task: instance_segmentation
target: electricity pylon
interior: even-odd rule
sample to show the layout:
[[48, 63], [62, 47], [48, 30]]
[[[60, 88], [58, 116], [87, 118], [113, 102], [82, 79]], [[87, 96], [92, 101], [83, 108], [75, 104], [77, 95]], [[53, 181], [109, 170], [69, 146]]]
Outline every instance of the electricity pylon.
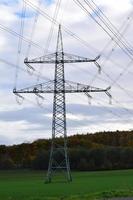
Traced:
[[[94, 59], [85, 58], [80, 56], [73, 55], [66, 53], [64, 53], [63, 48], [63, 43], [62, 38], [61, 27], [59, 24], [56, 52], [52, 54], [47, 55], [37, 58], [30, 60], [29, 61], [27, 57], [24, 62], [30, 69], [34, 69], [34, 67], [30, 65], [33, 64], [41, 64], [39, 63], [48, 64], [55, 64], [55, 77], [53, 81], [49, 81], [45, 83], [33, 85], [32, 87], [29, 87], [22, 89], [17, 90], [16, 87], [13, 91], [17, 96], [21, 97], [21, 93], [33, 93], [37, 95], [38, 97], [43, 98], [40, 94], [47, 93], [54, 93], [53, 108], [52, 132], [52, 142], [49, 163], [48, 170], [46, 180], [47, 182], [51, 182], [53, 172], [57, 170], [62, 170], [66, 172], [67, 180], [68, 181], [72, 181], [68, 154], [67, 143], [66, 118], [66, 113], [65, 94], [68, 93], [84, 93], [87, 97], [91, 98], [90, 94], [88, 93], [95, 92], [105, 92], [110, 98], [111, 96], [108, 91], [111, 88], [104, 89], [92, 87], [88, 85], [73, 82], [67, 81], [65, 81], [64, 70], [64, 64], [67, 63], [91, 62], [95, 62], [94, 63], [99, 69], [100, 71], [100, 66], [97, 62], [99, 56]], [[55, 138], [59, 137], [63, 138], [63, 144], [59, 143], [59, 141]]]

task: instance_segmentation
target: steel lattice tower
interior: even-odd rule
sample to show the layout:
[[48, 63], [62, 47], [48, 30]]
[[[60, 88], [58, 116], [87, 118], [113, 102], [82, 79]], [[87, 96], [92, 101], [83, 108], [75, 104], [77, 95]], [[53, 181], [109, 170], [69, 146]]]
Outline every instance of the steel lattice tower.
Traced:
[[[56, 52], [54, 53], [30, 60], [29, 61], [27, 57], [24, 62], [31, 70], [35, 68], [30, 64], [36, 64], [41, 63], [50, 64], [55, 63], [55, 76], [54, 81], [49, 81], [45, 83], [39, 84], [33, 86], [18, 90], [15, 88], [12, 92], [22, 99], [21, 93], [35, 93], [38, 97], [43, 98], [40, 94], [47, 93], [54, 93], [53, 108], [52, 132], [52, 142], [48, 170], [46, 180], [47, 183], [51, 182], [53, 172], [57, 170], [62, 170], [66, 172], [67, 181], [72, 181], [68, 154], [67, 143], [66, 120], [66, 114], [65, 93], [83, 93], [89, 98], [91, 97], [89, 93], [92, 92], [105, 92], [110, 98], [111, 96], [108, 91], [111, 87], [104, 89], [93, 87], [83, 84], [73, 82], [65, 80], [64, 67], [64, 63], [70, 63], [89, 62], [93, 62], [100, 70], [100, 66], [97, 62], [99, 56], [94, 59], [85, 58], [80, 56], [73, 55], [66, 53], [64, 53], [63, 48], [62, 35], [61, 31], [61, 27], [59, 24], [58, 36], [57, 41]], [[56, 139], [60, 137], [64, 141], [61, 143]]]
[[[66, 114], [65, 95], [65, 86], [64, 67], [64, 59], [63, 46], [62, 39], [61, 28], [59, 25], [59, 29], [57, 43], [56, 54], [55, 71], [54, 88], [54, 92], [53, 113], [52, 132], [52, 143], [50, 157], [48, 169], [47, 180], [49, 182], [51, 181], [52, 169], [57, 169], [55, 168], [64, 169], [67, 171], [67, 177], [68, 181], [71, 181], [70, 167], [69, 162], [67, 150], [67, 142], [66, 123]], [[61, 136], [64, 138], [64, 145], [62, 146], [56, 143], [55, 139], [56, 138], [54, 137]], [[60, 153], [63, 156], [62, 159], [61, 163], [57, 163], [59, 162], [56, 157], [57, 155], [58, 157]], [[55, 92], [57, 91], [64, 91], [62, 92]]]

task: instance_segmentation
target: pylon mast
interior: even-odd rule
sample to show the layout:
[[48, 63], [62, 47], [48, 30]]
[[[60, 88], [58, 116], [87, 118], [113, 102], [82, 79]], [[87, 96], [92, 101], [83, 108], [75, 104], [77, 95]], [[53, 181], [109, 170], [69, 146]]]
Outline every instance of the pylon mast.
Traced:
[[[58, 35], [57, 42], [56, 51], [55, 53], [40, 57], [35, 59], [30, 60], [29, 61], [27, 57], [24, 62], [29, 68], [34, 70], [34, 67], [30, 65], [32, 64], [43, 63], [47, 64], [48, 63], [55, 63], [55, 76], [54, 81], [50, 81], [46, 83], [38, 84], [33, 86], [18, 90], [14, 89], [13, 91], [17, 96], [21, 97], [20, 93], [33, 93], [41, 97], [40, 93], [54, 93], [53, 108], [52, 132], [52, 141], [50, 155], [48, 170], [46, 180], [47, 182], [51, 182], [53, 173], [54, 172], [58, 170], [62, 170], [66, 172], [67, 181], [72, 181], [68, 153], [67, 144], [66, 113], [65, 94], [68, 93], [84, 93], [87, 97], [91, 97], [89, 93], [92, 92], [105, 92], [110, 98], [111, 96], [108, 91], [110, 88], [103, 89], [99, 88], [92, 87], [88, 85], [66, 81], [65, 82], [64, 63], [88, 62], [94, 62], [99, 69], [100, 71], [100, 66], [97, 62], [99, 56], [94, 59], [91, 59], [65, 53], [64, 54], [63, 47], [63, 43], [62, 39], [61, 26], [59, 25]], [[59, 141], [55, 138], [57, 138], [60, 137], [63, 139], [63, 143], [59, 143]]]
[[[48, 168], [47, 179], [48, 182], [51, 182], [52, 171], [56, 169], [61, 169], [66, 170], [67, 174], [67, 177], [68, 181], [71, 181], [71, 178], [69, 161], [67, 149], [67, 142], [66, 123], [66, 114], [65, 95], [65, 85], [64, 68], [64, 64], [63, 60], [64, 60], [63, 46], [61, 30], [61, 27], [59, 26], [58, 36], [57, 43], [56, 54], [55, 71], [54, 88], [54, 92], [53, 113], [52, 132], [52, 144], [51, 148], [49, 164]], [[57, 143], [55, 139], [57, 137], [63, 137], [64, 141], [64, 142], [63, 146], [61, 146]], [[63, 157], [62, 158], [60, 161], [58, 159], [59, 155]], [[61, 91], [59, 90], [64, 91], [64, 92], [59, 93], [55, 91]], [[62, 62], [59, 61], [62, 60]]]

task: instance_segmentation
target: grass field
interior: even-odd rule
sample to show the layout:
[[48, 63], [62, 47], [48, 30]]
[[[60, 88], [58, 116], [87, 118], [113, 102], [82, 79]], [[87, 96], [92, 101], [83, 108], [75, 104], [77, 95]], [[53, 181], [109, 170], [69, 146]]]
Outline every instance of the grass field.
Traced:
[[29, 171], [0, 171], [0, 200], [58, 200], [74, 200], [101, 199], [109, 197], [118, 196], [133, 196], [133, 170], [110, 171], [98, 172], [72, 172], [73, 179], [73, 183], [67, 183], [61, 182], [57, 178], [53, 183], [49, 184], [44, 184], [45, 173], [36, 171]]

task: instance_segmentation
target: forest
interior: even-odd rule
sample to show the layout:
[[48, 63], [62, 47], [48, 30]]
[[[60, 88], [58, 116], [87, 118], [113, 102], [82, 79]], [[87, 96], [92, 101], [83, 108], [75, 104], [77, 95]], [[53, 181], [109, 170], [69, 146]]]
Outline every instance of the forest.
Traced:
[[[129, 169], [133, 168], [133, 131], [117, 131], [113, 132], [100, 132], [92, 134], [89, 133], [85, 134], [79, 134], [68, 137], [68, 149], [70, 162], [70, 166], [72, 170], [86, 171], [97, 170], [101, 170], [124, 169]], [[39, 139], [31, 143], [24, 143], [16, 145], [8, 146], [4, 145], [0, 145], [0, 170], [13, 169], [27, 169], [46, 170], [48, 166], [48, 163], [51, 143], [51, 139]], [[63, 144], [63, 138], [58, 138], [56, 142], [59, 144]], [[59, 155], [59, 160], [62, 159]]]

